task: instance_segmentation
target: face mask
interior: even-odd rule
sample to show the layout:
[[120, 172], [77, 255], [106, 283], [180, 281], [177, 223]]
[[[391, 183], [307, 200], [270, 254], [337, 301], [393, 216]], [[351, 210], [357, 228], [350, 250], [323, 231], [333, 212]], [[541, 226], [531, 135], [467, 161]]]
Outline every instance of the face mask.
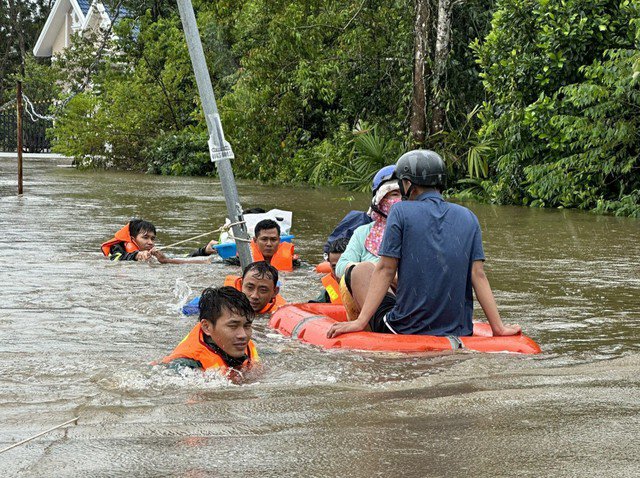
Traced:
[[401, 201], [401, 198], [384, 198], [381, 202], [379, 206], [380, 210], [384, 213], [385, 217], [389, 214], [391, 207], [395, 204]]

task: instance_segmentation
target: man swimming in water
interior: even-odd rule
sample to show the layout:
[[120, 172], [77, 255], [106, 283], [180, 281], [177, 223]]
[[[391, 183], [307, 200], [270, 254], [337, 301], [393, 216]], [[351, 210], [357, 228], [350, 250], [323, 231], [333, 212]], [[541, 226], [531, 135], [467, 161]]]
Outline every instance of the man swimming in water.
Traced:
[[225, 280], [225, 285], [230, 285], [243, 292], [247, 297], [254, 311], [258, 314], [272, 313], [287, 302], [279, 295], [278, 278], [278, 271], [272, 266], [263, 261], [258, 261], [250, 264], [244, 269], [242, 278], [238, 278], [234, 276], [228, 276]]
[[[253, 309], [256, 314], [263, 314], [272, 313], [287, 302], [279, 293], [278, 280], [278, 271], [273, 267], [263, 261], [258, 261], [250, 264], [244, 269], [242, 278], [234, 275], [229, 275], [225, 278], [224, 285], [232, 287], [239, 291], [243, 292], [248, 298]], [[183, 313], [186, 315], [195, 315], [198, 311], [199, 298], [197, 297], [183, 307]]]
[[232, 369], [244, 372], [259, 361], [259, 357], [256, 347], [251, 340], [252, 332], [252, 322], [255, 315], [248, 298], [243, 294], [232, 287], [206, 288], [200, 298], [199, 306], [200, 310], [199, 321], [189, 333], [171, 353], [163, 359], [162, 363], [177, 367], [184, 367], [207, 370], [214, 369], [226, 372]]

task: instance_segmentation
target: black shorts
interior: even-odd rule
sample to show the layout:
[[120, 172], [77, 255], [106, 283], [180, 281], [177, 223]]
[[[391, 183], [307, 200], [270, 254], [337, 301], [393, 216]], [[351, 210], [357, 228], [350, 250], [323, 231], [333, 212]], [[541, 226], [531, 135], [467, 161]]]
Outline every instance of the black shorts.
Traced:
[[391, 293], [387, 292], [378, 308], [369, 322], [370, 327], [373, 332], [382, 333], [394, 333], [387, 326], [384, 320], [385, 316], [395, 307], [396, 301], [396, 296]]
[[[395, 307], [396, 301], [396, 296], [389, 292], [387, 292], [378, 308], [369, 322], [369, 326], [373, 332], [382, 333], [395, 333], [389, 329], [384, 321], [384, 317]], [[352, 295], [351, 284], [351, 273], [354, 266], [350, 266], [345, 272], [345, 284]]]

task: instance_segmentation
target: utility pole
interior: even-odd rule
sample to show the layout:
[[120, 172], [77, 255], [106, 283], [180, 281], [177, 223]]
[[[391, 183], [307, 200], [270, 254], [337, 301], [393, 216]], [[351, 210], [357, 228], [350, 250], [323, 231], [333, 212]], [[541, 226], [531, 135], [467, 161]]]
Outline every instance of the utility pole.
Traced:
[[[231, 223], [237, 223], [243, 221], [242, 210], [239, 200], [236, 185], [230, 160], [234, 158], [234, 154], [230, 145], [225, 139], [204, 53], [191, 0], [177, 0], [178, 7], [202, 105], [209, 133], [209, 145], [211, 160], [215, 163], [220, 179], [226, 202], [227, 213]], [[251, 261], [251, 257], [246, 227], [243, 222], [232, 227], [233, 235], [237, 238], [236, 245], [242, 268], [246, 267]]]
[[22, 82], [17, 82], [17, 96], [16, 100], [17, 110], [17, 144], [18, 166], [18, 194], [23, 195], [23, 142], [22, 119], [23, 112], [22, 101]]

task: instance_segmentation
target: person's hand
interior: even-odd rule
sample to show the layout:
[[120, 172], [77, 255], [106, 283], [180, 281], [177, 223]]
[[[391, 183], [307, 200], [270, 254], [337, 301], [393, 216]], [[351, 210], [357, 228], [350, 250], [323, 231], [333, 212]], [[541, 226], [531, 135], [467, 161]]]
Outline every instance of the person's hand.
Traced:
[[497, 334], [494, 330], [494, 336], [511, 336], [521, 334], [521, 328], [519, 325], [515, 324], [504, 324], [501, 329], [502, 330], [496, 331], [498, 332]]
[[156, 259], [161, 263], [165, 263], [169, 262], [169, 258], [160, 250], [154, 247], [149, 252], [152, 256], [157, 258]]
[[141, 251], [138, 251], [135, 258], [136, 261], [146, 261], [150, 260], [151, 256], [151, 251], [145, 250]]
[[217, 253], [217, 250], [213, 248], [213, 246], [218, 244], [219, 243], [215, 240], [211, 240], [207, 245], [205, 248], [205, 252], [207, 255], [211, 255]]
[[341, 322], [333, 324], [327, 333], [327, 338], [334, 338], [342, 334], [352, 332], [356, 332], [364, 330], [366, 326], [366, 322], [363, 326], [358, 320], [354, 321]]

